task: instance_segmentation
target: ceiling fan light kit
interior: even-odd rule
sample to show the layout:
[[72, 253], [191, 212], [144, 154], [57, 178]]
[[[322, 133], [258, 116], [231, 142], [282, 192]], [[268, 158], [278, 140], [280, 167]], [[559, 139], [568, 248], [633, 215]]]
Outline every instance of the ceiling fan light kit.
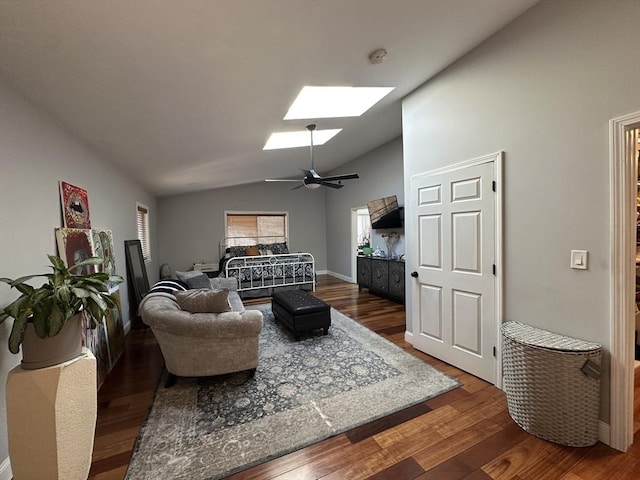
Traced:
[[[309, 189], [316, 189], [323, 186], [335, 189], [339, 189], [343, 187], [342, 180], [353, 179], [359, 178], [359, 175], [355, 173], [349, 174], [343, 174], [325, 177], [323, 177], [315, 171], [314, 152], [313, 133], [316, 128], [316, 124], [311, 124], [306, 127], [310, 134], [310, 146], [311, 168], [308, 170], [303, 170], [305, 174], [301, 181], [301, 184], [292, 189], [297, 189], [303, 187], [303, 186]], [[264, 179], [268, 182], [300, 182], [300, 180], [286, 179]], [[339, 183], [332, 183], [336, 181]]]

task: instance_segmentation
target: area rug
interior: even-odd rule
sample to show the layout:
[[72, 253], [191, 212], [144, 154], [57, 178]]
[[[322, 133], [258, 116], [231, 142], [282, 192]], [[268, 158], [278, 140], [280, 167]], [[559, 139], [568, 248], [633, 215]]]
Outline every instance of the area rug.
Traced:
[[274, 320], [269, 304], [249, 307], [263, 311], [264, 328], [261, 334], [259, 365], [254, 379], [243, 373], [197, 379], [180, 378], [174, 387], [165, 389], [162, 379], [146, 421], [141, 430], [126, 476], [127, 480], [154, 479], [214, 480], [296, 450], [429, 399], [459, 386], [458, 382], [335, 310], [331, 310], [332, 323], [328, 335], [312, 334], [295, 341], [291, 333]]

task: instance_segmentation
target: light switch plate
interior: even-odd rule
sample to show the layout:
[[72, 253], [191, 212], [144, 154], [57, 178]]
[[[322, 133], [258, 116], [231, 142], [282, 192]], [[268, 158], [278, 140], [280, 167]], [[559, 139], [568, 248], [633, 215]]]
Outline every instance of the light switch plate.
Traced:
[[576, 269], [582, 269], [586, 270], [588, 266], [588, 252], [584, 250], [571, 250], [571, 268]]

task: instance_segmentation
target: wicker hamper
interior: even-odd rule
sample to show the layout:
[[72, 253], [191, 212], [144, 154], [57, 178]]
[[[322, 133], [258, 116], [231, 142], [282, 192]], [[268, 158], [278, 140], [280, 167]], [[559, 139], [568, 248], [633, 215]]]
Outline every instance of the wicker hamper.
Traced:
[[600, 370], [602, 349], [600, 345], [552, 333], [527, 325], [515, 322], [507, 322], [502, 325], [504, 386], [506, 393], [509, 412], [514, 421], [526, 431], [543, 439], [570, 446], [591, 446], [598, 440], [598, 430], [600, 387]]

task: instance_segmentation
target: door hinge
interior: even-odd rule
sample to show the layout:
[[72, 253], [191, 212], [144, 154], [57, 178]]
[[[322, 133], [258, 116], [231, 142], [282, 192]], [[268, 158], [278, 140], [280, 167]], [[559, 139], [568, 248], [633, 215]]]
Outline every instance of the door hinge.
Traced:
[[493, 346], [493, 356], [496, 357], [496, 348], [497, 347]]
[[495, 180], [493, 181], [492, 182], [492, 188], [493, 192], [496, 192], [497, 190], [497, 184]]
[[492, 272], [495, 277], [496, 274], [496, 266], [494, 263], [492, 266]]

